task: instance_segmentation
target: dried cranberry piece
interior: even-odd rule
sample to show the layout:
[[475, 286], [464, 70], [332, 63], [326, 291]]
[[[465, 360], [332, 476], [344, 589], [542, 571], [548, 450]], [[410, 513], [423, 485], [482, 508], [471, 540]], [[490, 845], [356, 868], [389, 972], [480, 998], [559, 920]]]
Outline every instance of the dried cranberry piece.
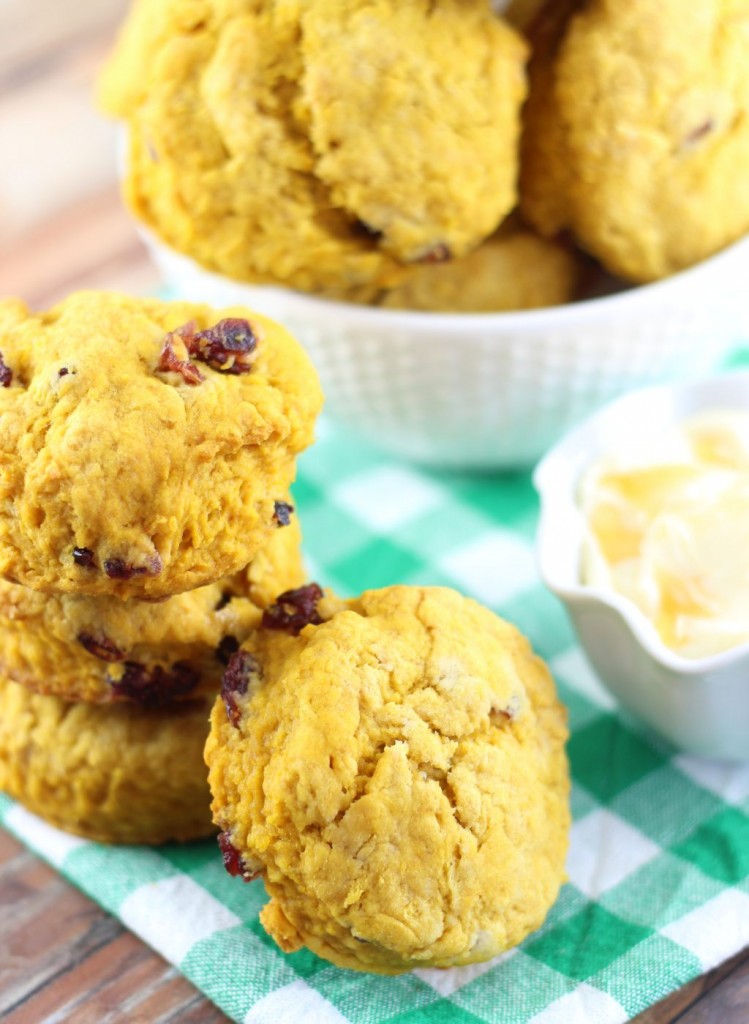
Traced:
[[497, 725], [503, 725], [514, 720], [517, 716], [521, 708], [520, 699], [516, 696], [512, 696], [509, 701], [505, 706], [500, 706], [496, 704], [490, 705], [489, 714], [490, 723]]
[[11, 384], [13, 377], [13, 372], [4, 361], [2, 353], [0, 351], [0, 386], [7, 388]]
[[222, 831], [217, 835], [218, 844], [221, 851], [225, 868], [228, 873], [234, 877], [242, 877], [244, 881], [249, 882], [258, 877], [258, 872], [248, 872], [239, 853], [232, 843], [228, 832]]
[[290, 525], [290, 518], [294, 511], [294, 506], [284, 501], [274, 501], [274, 519], [279, 527]]
[[438, 243], [420, 257], [417, 262], [427, 264], [434, 264], [446, 262], [452, 259], [452, 254], [450, 249], [445, 243]]
[[243, 875], [241, 856], [233, 845], [227, 832], [223, 831], [218, 834], [217, 839], [223, 858], [224, 865], [227, 872], [234, 877]]
[[186, 662], [176, 662], [167, 670], [158, 665], [150, 669], [141, 663], [129, 661], [125, 663], [123, 675], [118, 679], [106, 678], [116, 696], [123, 697], [134, 701], [146, 708], [152, 709], [165, 706], [178, 697], [183, 696], [192, 691], [200, 680], [200, 673]]
[[158, 576], [162, 569], [162, 563], [159, 556], [155, 555], [150, 558], [144, 566], [136, 566], [120, 558], [108, 559], [104, 561], [104, 570], [107, 576], [113, 579], [128, 580], [137, 576]]
[[228, 666], [230, 659], [239, 649], [239, 641], [233, 635], [227, 635], [220, 642], [216, 650], [216, 655], [219, 661], [226, 666]]
[[198, 368], [191, 362], [190, 358], [202, 361], [217, 371], [237, 375], [250, 372], [258, 340], [249, 321], [238, 318], [226, 318], [206, 330], [198, 331], [195, 322], [190, 322], [167, 334], [160, 354], [158, 370], [179, 372], [187, 384], [195, 385], [203, 382], [205, 378]]
[[75, 547], [73, 550], [73, 559], [76, 565], [87, 568], [93, 568], [95, 564], [94, 561], [94, 553], [92, 550], [85, 547]]
[[185, 342], [191, 355], [218, 371], [237, 375], [247, 373], [252, 369], [252, 357], [257, 345], [257, 338], [249, 321], [237, 318], [228, 318], [220, 321], [212, 327], [196, 333]]
[[124, 654], [114, 643], [111, 639], [104, 635], [95, 636], [86, 632], [82, 632], [78, 634], [78, 640], [87, 651], [97, 657], [105, 661], [111, 662], [115, 662], [123, 660]]
[[250, 652], [240, 649], [230, 657], [222, 682], [221, 695], [226, 709], [228, 720], [233, 726], [238, 727], [240, 716], [239, 698], [246, 695], [251, 679], [260, 677], [260, 667], [256, 659]]
[[317, 604], [324, 594], [317, 583], [311, 583], [299, 588], [287, 591], [278, 596], [275, 603], [263, 612], [262, 627], [283, 631], [296, 636], [307, 624], [317, 625], [323, 622], [317, 610]]
[[170, 371], [179, 373], [187, 384], [194, 385], [202, 383], [205, 378], [198, 368], [187, 358], [180, 358], [175, 348], [175, 339], [179, 339], [182, 348], [189, 352], [188, 340], [194, 336], [194, 324], [188, 324], [174, 332], [167, 334], [159, 357], [158, 370], [166, 372]]

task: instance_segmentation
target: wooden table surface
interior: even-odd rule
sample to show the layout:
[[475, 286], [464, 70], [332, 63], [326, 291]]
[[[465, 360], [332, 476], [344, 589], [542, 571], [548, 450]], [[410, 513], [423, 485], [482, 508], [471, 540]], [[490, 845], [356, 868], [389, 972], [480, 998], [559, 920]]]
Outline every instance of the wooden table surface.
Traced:
[[[120, 202], [116, 180], [114, 129], [93, 111], [91, 100], [92, 80], [127, 5], [125, 0], [0, 0], [0, 295], [18, 295], [39, 308], [79, 287], [108, 287], [141, 294], [154, 288], [158, 279]], [[227, 1019], [159, 956], [0, 829], [0, 1020], [9, 1024], [219, 1024]], [[688, 986], [636, 1019], [642, 1024], [749, 1024], [749, 949]]]

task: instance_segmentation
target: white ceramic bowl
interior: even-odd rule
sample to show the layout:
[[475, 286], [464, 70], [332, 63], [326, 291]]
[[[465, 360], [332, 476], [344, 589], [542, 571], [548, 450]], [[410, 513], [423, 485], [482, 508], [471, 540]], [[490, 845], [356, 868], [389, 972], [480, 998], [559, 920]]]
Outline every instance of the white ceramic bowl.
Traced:
[[408, 459], [442, 467], [501, 468], [531, 465], [566, 430], [607, 401], [638, 386], [705, 373], [734, 345], [746, 325], [747, 312], [742, 301], [749, 269], [749, 238], [697, 266], [663, 281], [604, 298], [535, 311], [489, 314], [446, 314], [388, 310], [327, 300], [279, 287], [249, 285], [212, 273], [145, 233], [146, 241], [169, 286], [177, 296], [219, 305], [244, 304], [283, 322], [302, 341], [319, 373], [331, 415], [381, 447]]
[[541, 515], [537, 537], [538, 566], [544, 583], [566, 606], [583, 648], [600, 678], [622, 705], [675, 745], [690, 753], [733, 760], [749, 758], [749, 643], [708, 658], [685, 659], [665, 646], [651, 622], [632, 602], [613, 592], [581, 584], [581, 553], [586, 526], [576, 499], [581, 474], [597, 458], [641, 436], [646, 441], [685, 417], [714, 408], [749, 410], [749, 372], [736, 373], [669, 387], [645, 389], [623, 397], [583, 423], [551, 450], [537, 468], [533, 479], [541, 499]]

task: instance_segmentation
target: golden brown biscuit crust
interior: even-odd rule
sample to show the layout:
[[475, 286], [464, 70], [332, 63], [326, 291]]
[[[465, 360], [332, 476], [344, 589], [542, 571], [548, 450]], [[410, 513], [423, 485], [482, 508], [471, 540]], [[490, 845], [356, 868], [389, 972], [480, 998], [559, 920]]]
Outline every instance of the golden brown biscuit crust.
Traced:
[[52, 824], [67, 831], [102, 842], [158, 844], [172, 840], [187, 840], [211, 834], [209, 795], [202, 753], [207, 727], [208, 705], [204, 702], [187, 702], [163, 711], [147, 711], [129, 704], [104, 707], [71, 703], [53, 697], [36, 694], [15, 683], [0, 678], [0, 789]]
[[147, 706], [164, 705], [172, 701], [214, 696], [226, 661], [231, 653], [259, 623], [263, 609], [272, 603], [278, 594], [304, 582], [300, 545], [301, 533], [295, 514], [287, 527], [278, 527], [265, 547], [244, 571], [214, 584], [157, 603], [72, 595], [49, 595], [0, 581], [0, 673], [34, 690], [70, 700], [96, 702], [135, 700]]
[[514, 228], [507, 231], [503, 229], [478, 248], [461, 259], [411, 269], [408, 276], [401, 285], [384, 293], [378, 303], [386, 308], [447, 312], [493, 312], [543, 308], [573, 301], [580, 290], [586, 269], [584, 259], [570, 247], [540, 237], [526, 229]]
[[[0, 319], [0, 351], [12, 375], [9, 386], [0, 387], [0, 577], [46, 592], [130, 598], [162, 598], [215, 581], [246, 566], [276, 530], [275, 501], [284, 498], [295, 472], [295, 456], [310, 443], [321, 396], [316, 376], [304, 352], [279, 325], [241, 309], [217, 311], [205, 306], [88, 292], [73, 295], [45, 314], [20, 314], [16, 303]], [[203, 333], [226, 323], [248, 325], [256, 341], [247, 356], [249, 372], [236, 372], [236, 364], [218, 369], [212, 350], [190, 357], [177, 330], [197, 345], [214, 334]], [[195, 370], [203, 379], [195, 383], [189, 379]]]
[[404, 5], [385, 0], [317, 0], [306, 2], [175, 3], [171, 0], [143, 0], [135, 5], [102, 81], [102, 103], [108, 111], [127, 120], [130, 142], [126, 193], [131, 207], [164, 241], [210, 268], [239, 279], [282, 283], [304, 290], [336, 294], [351, 288], [384, 287], [398, 280], [402, 263], [447, 253], [461, 255], [490, 234], [515, 203], [520, 105], [525, 97], [524, 63], [527, 49], [519, 36], [492, 14], [485, 0], [412, 0]]
[[551, 2], [534, 25], [530, 97], [525, 110], [521, 181], [522, 210], [528, 221], [549, 238], [568, 227], [584, 247], [614, 273], [639, 283], [660, 278], [704, 259], [749, 230], [749, 181], [743, 170], [749, 160], [749, 8], [748, 0], [717, 0], [686, 4], [673, 0], [650, 4], [597, 0], [582, 2]]
[[249, 872], [261, 872], [271, 899], [260, 920], [286, 951], [304, 944], [340, 966], [394, 974], [416, 966], [447, 966], [487, 959], [516, 943], [541, 923], [563, 880], [568, 825], [565, 717], [547, 670], [517, 631], [474, 602], [444, 588], [391, 587], [348, 602], [320, 602], [324, 624], [306, 627], [297, 637], [266, 629], [256, 632], [232, 665], [233, 682], [244, 665], [246, 692], [233, 688], [235, 726], [221, 700], [214, 707], [206, 750], [215, 819]]

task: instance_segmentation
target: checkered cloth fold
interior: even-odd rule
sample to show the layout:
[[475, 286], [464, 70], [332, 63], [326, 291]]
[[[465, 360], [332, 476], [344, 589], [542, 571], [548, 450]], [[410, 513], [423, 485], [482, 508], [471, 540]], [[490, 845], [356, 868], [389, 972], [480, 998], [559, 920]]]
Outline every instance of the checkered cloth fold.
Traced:
[[174, 964], [235, 1021], [256, 1024], [396, 1024], [620, 1024], [749, 943], [749, 764], [732, 766], [685, 757], [649, 735], [617, 709], [584, 660], [561, 608], [538, 582], [532, 545], [538, 507], [528, 475], [478, 476], [430, 473], [399, 464], [324, 423], [319, 442], [302, 460], [295, 495], [305, 532], [310, 576], [346, 595], [396, 582], [447, 585], [472, 595], [518, 625], [550, 664], [570, 713], [573, 823], [567, 883], [543, 927], [518, 948], [490, 963], [444, 971], [423, 969], [398, 977], [382, 977], [339, 970], [305, 950], [285, 956], [265, 934], [257, 918], [266, 897], [261, 880], [247, 885], [226, 874], [214, 840], [159, 848], [109, 848], [62, 834], [0, 796], [0, 822]]

